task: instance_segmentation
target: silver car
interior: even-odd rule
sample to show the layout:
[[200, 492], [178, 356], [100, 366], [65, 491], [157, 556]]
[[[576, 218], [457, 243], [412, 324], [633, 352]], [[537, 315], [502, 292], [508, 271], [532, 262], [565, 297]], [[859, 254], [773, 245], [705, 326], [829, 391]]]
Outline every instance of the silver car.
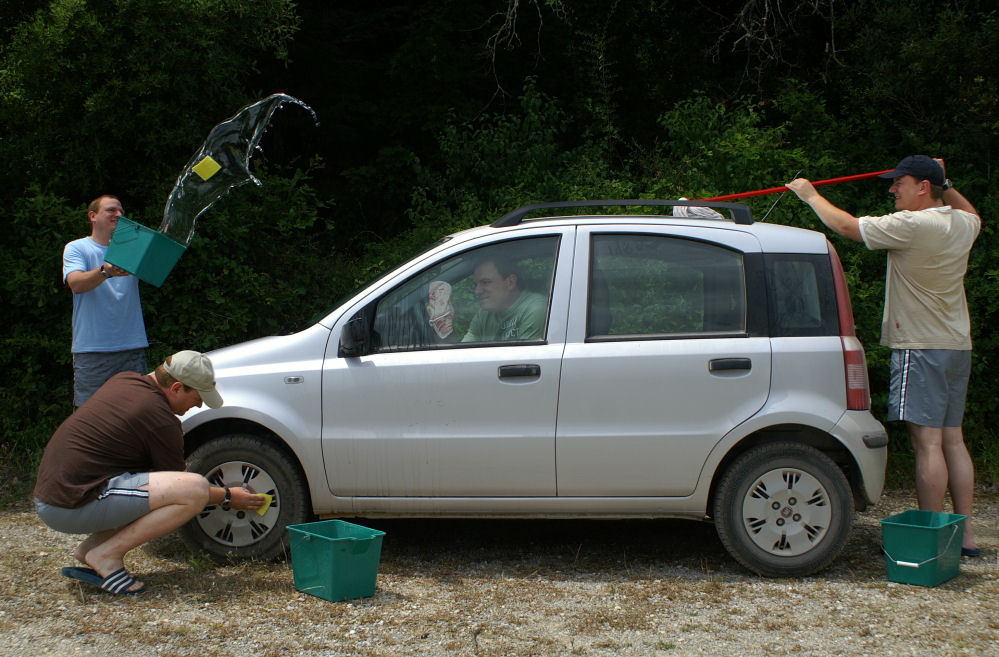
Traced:
[[488, 225], [453, 234], [371, 283], [300, 333], [251, 341], [210, 353], [225, 406], [192, 412], [183, 418], [190, 467], [220, 485], [242, 485], [275, 498], [265, 515], [209, 507], [181, 530], [189, 544], [212, 555], [269, 558], [282, 554], [286, 526], [320, 517], [686, 518], [712, 521], [730, 555], [750, 569], [767, 576], [805, 576], [830, 564], [849, 536], [854, 510], [879, 499], [884, 481], [887, 433], [871, 414], [864, 349], [855, 334], [847, 284], [835, 250], [822, 233], [755, 221], [744, 204], [697, 202], [725, 214], [710, 218], [625, 213], [551, 216], [560, 207], [688, 207], [693, 202], [644, 200], [551, 203], [521, 208]]

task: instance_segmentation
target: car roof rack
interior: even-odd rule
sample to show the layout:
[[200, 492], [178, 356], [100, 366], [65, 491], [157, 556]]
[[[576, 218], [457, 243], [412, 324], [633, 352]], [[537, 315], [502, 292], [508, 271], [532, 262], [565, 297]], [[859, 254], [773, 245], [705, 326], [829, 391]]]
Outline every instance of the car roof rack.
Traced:
[[[626, 206], [647, 207], [661, 206], [672, 207], [678, 206], [695, 207], [708, 207], [714, 209], [728, 210], [734, 223], [744, 225], [750, 225], [754, 223], [750, 208], [746, 204], [710, 201], [632, 199], [630, 200], [611, 200], [565, 201], [526, 205], [507, 213], [492, 223], [492, 227], [509, 227], [521, 224], [526, 216], [537, 210], [548, 209], [582, 207], [622, 207]], [[696, 217], [702, 220], [706, 217]]]

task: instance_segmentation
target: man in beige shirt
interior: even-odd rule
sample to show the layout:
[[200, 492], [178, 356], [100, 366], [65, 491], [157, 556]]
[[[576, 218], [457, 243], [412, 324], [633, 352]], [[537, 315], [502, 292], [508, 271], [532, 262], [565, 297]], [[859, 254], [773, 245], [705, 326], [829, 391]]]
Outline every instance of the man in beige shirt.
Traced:
[[916, 486], [920, 509], [942, 512], [945, 492], [949, 486], [955, 512], [967, 516], [962, 549], [963, 556], [979, 556], [971, 525], [974, 479], [974, 466], [965, 445], [961, 426], [971, 362], [970, 321], [963, 281], [971, 247], [980, 230], [980, 219], [975, 207], [947, 181], [943, 162], [920, 154], [904, 158], [895, 169], [879, 176], [893, 181], [889, 191], [895, 197], [896, 213], [878, 217], [856, 217], [825, 200], [808, 180], [799, 178], [786, 185], [811, 207], [825, 225], [839, 234], [864, 243], [870, 249], [884, 249], [888, 252], [885, 302], [881, 343], [892, 348], [888, 420], [906, 421], [916, 458]]

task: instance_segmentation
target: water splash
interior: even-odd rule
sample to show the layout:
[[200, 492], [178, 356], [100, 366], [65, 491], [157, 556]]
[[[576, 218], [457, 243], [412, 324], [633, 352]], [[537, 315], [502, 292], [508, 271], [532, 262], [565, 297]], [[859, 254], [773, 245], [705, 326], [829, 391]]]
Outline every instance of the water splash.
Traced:
[[166, 202], [160, 231], [173, 240], [187, 246], [194, 236], [197, 219], [231, 189], [252, 182], [258, 186], [262, 184], [249, 169], [250, 159], [256, 151], [274, 112], [287, 103], [297, 105], [310, 112], [316, 125], [320, 125], [313, 109], [301, 101], [284, 93], [276, 93], [241, 109], [237, 114], [214, 127], [201, 147], [189, 161], [178, 178]]

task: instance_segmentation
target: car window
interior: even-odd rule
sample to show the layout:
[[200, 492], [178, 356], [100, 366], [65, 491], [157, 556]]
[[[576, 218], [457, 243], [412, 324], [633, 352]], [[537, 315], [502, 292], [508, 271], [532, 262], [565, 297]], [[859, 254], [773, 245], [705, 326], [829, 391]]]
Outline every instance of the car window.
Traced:
[[812, 254], [768, 254], [765, 258], [767, 273], [771, 334], [776, 337], [800, 336], [838, 335], [838, 318], [832, 272], [828, 256]]
[[506, 241], [466, 251], [434, 264], [390, 291], [378, 301], [374, 315], [375, 348], [379, 352], [443, 348], [474, 345], [543, 342], [545, 338], [559, 235]]
[[659, 235], [633, 234], [600, 234], [592, 237], [589, 283], [587, 337], [595, 339], [614, 337], [650, 338], [744, 333], [746, 329], [746, 288], [742, 254], [713, 244]]

